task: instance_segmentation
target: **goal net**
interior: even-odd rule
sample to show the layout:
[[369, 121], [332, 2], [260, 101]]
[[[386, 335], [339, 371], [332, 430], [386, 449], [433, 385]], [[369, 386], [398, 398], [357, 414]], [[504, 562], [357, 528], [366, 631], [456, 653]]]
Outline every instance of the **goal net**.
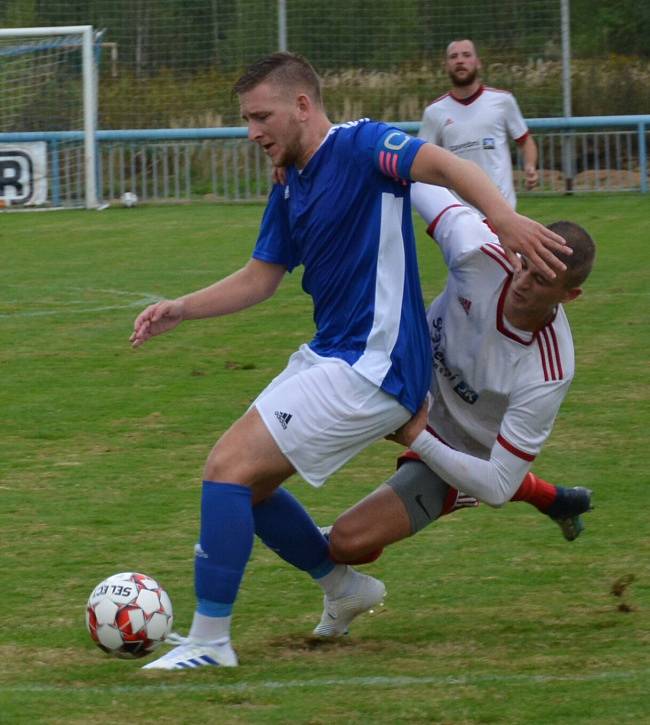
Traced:
[[5, 208], [80, 207], [93, 208], [97, 206], [95, 137], [97, 105], [93, 30], [90, 26], [61, 27], [0, 29], [0, 185], [0, 206]]

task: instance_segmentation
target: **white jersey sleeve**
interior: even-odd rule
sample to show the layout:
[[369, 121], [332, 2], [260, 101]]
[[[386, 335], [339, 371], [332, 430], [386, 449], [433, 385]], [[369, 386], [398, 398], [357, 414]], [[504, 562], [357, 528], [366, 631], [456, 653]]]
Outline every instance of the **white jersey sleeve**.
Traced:
[[433, 105], [426, 108], [423, 114], [420, 127], [418, 134], [418, 137], [428, 142], [438, 145], [442, 145], [442, 129], [438, 115], [435, 113]]
[[423, 462], [452, 486], [492, 506], [501, 506], [512, 498], [532, 465], [532, 461], [522, 459], [496, 443], [488, 461], [453, 449], [443, 443], [426, 430], [421, 432], [411, 445], [411, 450], [418, 454]]
[[515, 98], [512, 94], [507, 94], [504, 106], [504, 116], [507, 130], [510, 137], [515, 141], [524, 137], [528, 134], [529, 130]]
[[493, 506], [499, 506], [508, 501], [516, 491], [551, 432], [555, 418], [571, 382], [571, 374], [560, 380], [525, 385], [513, 391], [498, 434], [487, 460], [455, 450], [425, 430], [416, 438], [411, 447], [427, 465], [451, 485]]
[[462, 204], [447, 188], [417, 182], [411, 186], [411, 200], [414, 208], [427, 224], [427, 231], [433, 237], [440, 247], [447, 267], [451, 269], [458, 264], [464, 255], [487, 243], [498, 243], [498, 239], [474, 209]]
[[571, 381], [566, 380], [556, 386], [541, 385], [530, 387], [515, 396], [504, 417], [499, 435], [492, 448], [489, 459], [485, 460], [452, 449], [427, 431], [421, 432], [410, 447], [424, 462], [448, 483], [490, 505], [499, 507], [511, 499], [530, 469], [535, 458], [550, 433], [559, 408]]
[[523, 457], [528, 457], [531, 461], [537, 456], [551, 432], [557, 414], [571, 382], [571, 377], [559, 381], [526, 386], [519, 390], [513, 390], [509, 404], [500, 427], [497, 443]]

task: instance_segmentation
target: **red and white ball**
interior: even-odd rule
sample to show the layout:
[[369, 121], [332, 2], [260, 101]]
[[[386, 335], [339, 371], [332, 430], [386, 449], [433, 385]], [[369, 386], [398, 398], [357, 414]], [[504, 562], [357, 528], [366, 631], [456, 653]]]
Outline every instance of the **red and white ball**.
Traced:
[[86, 625], [92, 639], [101, 649], [111, 655], [122, 658], [137, 658], [147, 655], [159, 645], [172, 630], [173, 624], [173, 608], [169, 596], [156, 580], [144, 574], [132, 572], [124, 572], [109, 577], [96, 586], [89, 597], [86, 608]]

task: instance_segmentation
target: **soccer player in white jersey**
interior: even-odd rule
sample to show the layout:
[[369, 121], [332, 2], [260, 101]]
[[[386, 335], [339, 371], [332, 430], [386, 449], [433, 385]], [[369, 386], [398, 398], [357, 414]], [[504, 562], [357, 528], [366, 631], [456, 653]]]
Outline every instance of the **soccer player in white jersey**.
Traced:
[[586, 231], [572, 222], [557, 222], [550, 227], [563, 236], [574, 253], [565, 259], [568, 268], [551, 282], [525, 257], [521, 270], [514, 270], [496, 236], [475, 212], [458, 202], [447, 190], [417, 183], [412, 188], [413, 205], [429, 224], [428, 232], [438, 243], [449, 271], [445, 289], [432, 303], [427, 314], [434, 366], [429, 409], [425, 405], [392, 439], [410, 447], [393, 477], [338, 518], [330, 534], [332, 555], [336, 561], [363, 563], [375, 559], [383, 547], [411, 535], [455, 508], [459, 489], [495, 507], [512, 500], [527, 501], [559, 523], [567, 540], [578, 535], [579, 515], [590, 509], [591, 492], [584, 487], [564, 488], [550, 484], [529, 471], [551, 431], [557, 413], [574, 375], [574, 352], [570, 328], [562, 305], [578, 297], [594, 260], [595, 247]]
[[467, 39], [451, 41], [446, 51], [445, 67], [452, 83], [452, 88], [429, 105], [423, 113], [419, 137], [445, 148], [461, 157], [475, 162], [485, 171], [514, 209], [516, 204], [510, 148], [510, 138], [514, 140], [521, 148], [523, 158], [526, 190], [534, 188], [538, 182], [537, 159], [538, 154], [536, 144], [528, 129], [514, 96], [509, 92], [485, 86], [480, 79], [481, 64], [473, 42]]
[[364, 120], [334, 127], [327, 118], [321, 99], [320, 80], [305, 58], [288, 53], [276, 53], [253, 64], [235, 85], [250, 139], [262, 147], [275, 166], [286, 167], [287, 183], [273, 186], [252, 258], [242, 269], [202, 290], [149, 306], [136, 318], [131, 339], [134, 348], [186, 320], [226, 315], [260, 302], [273, 294], [286, 273], [303, 264], [303, 289], [313, 297], [316, 336], [291, 356], [287, 368], [259, 395], [247, 412], [219, 438], [204, 466], [199, 539], [195, 549], [194, 571], [197, 606], [188, 638], [176, 638], [177, 647], [145, 667], [152, 669], [184, 669], [208, 665], [237, 666], [237, 657], [230, 641], [231, 614], [255, 534], [293, 566], [307, 572], [321, 587], [343, 622], [378, 603], [385, 593], [382, 582], [331, 562], [326, 541], [305, 510], [280, 484], [296, 472], [314, 486], [321, 486], [329, 475], [366, 446], [400, 427], [420, 408], [432, 374], [426, 320], [419, 282], [410, 207], [410, 180], [448, 185], [483, 210], [511, 247], [539, 261], [551, 276], [565, 267], [552, 252], [565, 248], [563, 240], [537, 223], [513, 212], [486, 176], [472, 164], [384, 124]]

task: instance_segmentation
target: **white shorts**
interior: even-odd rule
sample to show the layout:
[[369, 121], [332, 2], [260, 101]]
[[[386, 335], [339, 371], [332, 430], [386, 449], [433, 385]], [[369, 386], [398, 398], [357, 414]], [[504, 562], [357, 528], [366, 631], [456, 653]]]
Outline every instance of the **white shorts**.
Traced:
[[253, 403], [280, 449], [301, 476], [313, 486], [318, 487], [334, 472], [371, 443], [394, 431], [411, 417], [411, 413], [396, 400], [355, 371], [349, 364], [337, 358], [328, 358], [317, 355], [305, 343], [291, 356], [286, 368], [264, 389]]

